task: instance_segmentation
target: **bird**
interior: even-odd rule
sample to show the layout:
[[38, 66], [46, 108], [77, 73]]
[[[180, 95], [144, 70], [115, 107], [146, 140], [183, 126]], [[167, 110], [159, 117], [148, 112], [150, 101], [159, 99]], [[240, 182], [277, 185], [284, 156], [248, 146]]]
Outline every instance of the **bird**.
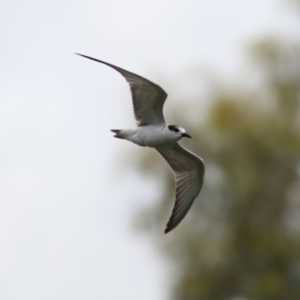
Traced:
[[83, 54], [75, 53], [75, 54], [108, 66], [112, 68], [121, 74], [129, 84], [132, 98], [134, 115], [137, 123], [137, 127], [132, 129], [112, 129], [114, 137], [127, 140], [140, 146], [154, 148], [165, 160], [173, 172], [175, 180], [175, 203], [170, 217], [167, 223], [164, 233], [168, 233], [178, 226], [187, 214], [196, 198], [200, 192], [203, 184], [205, 171], [205, 165], [203, 159], [182, 147], [177, 142], [184, 137], [191, 138], [184, 128], [178, 125], [170, 125], [165, 122], [163, 112], [163, 108], [167, 94], [160, 86], [141, 76], [104, 61]]

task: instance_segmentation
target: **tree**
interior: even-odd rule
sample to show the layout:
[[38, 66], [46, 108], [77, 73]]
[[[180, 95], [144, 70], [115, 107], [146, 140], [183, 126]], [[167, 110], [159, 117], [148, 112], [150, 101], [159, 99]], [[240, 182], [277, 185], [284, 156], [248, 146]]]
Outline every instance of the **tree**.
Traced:
[[[173, 176], [163, 161], [156, 154], [144, 156], [144, 152], [140, 152], [141, 158], [137, 165], [142, 165], [144, 171], [153, 174], [163, 182], [163, 201], [159, 202], [150, 214], [148, 207], [142, 218], [147, 230], [153, 229], [158, 233], [156, 237], [166, 254], [173, 269], [174, 286], [170, 299], [178, 300], [219, 299], [238, 299], [291, 300], [300, 300], [300, 110], [300, 46], [296, 44], [285, 44], [273, 38], [258, 43], [252, 48], [251, 57], [256, 64], [256, 78], [262, 83], [254, 90], [250, 92], [248, 87], [243, 86], [227, 89], [218, 87], [210, 96], [209, 116], [204, 122], [202, 117], [194, 118], [188, 124], [186, 116], [180, 117], [183, 113], [173, 112], [179, 124], [184, 124], [193, 138], [193, 143], [189, 142], [189, 149], [198, 154], [206, 161], [206, 174], [204, 187], [185, 220], [168, 237], [161, 234], [172, 204], [174, 184]], [[198, 107], [193, 107], [194, 114], [198, 110], [198, 115], [202, 116], [203, 106], [196, 96], [193, 103], [200, 103]]]

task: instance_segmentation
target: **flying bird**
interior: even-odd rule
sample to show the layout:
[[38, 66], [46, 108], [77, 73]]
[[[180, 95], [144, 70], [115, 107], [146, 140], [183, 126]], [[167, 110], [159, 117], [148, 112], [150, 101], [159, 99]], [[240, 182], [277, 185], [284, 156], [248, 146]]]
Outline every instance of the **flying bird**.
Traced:
[[163, 107], [167, 94], [161, 87], [145, 78], [116, 66], [106, 62], [82, 54], [74, 53], [89, 59], [106, 65], [114, 69], [124, 76], [127, 82], [129, 83], [132, 96], [133, 106], [135, 118], [137, 122], [137, 128], [131, 129], [112, 129], [111, 131], [115, 134], [114, 137], [130, 141], [140, 146], [150, 147], [155, 149], [165, 160], [172, 170], [175, 178], [175, 204], [168, 222], [166, 226], [165, 233], [167, 233], [174, 229], [185, 217], [202, 187], [203, 183], [205, 170], [204, 161], [199, 157], [180, 146], [177, 142], [183, 137], [192, 138], [183, 127], [176, 125], [170, 125], [166, 124], [163, 114]]

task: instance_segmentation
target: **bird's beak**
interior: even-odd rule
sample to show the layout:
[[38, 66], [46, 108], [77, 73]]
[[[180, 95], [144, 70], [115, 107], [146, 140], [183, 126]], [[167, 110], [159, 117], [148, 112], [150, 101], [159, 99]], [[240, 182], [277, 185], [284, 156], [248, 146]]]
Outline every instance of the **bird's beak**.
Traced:
[[192, 138], [189, 134], [185, 133], [184, 134], [183, 132], [182, 137]]

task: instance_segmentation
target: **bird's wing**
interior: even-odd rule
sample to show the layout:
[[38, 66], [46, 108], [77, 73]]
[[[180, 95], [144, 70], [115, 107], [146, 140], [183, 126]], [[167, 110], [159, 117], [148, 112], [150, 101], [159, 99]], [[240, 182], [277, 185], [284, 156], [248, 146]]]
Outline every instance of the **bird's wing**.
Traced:
[[88, 56], [76, 53], [76, 54], [81, 56], [104, 64], [114, 69], [123, 75], [130, 86], [132, 96], [134, 112], [135, 118], [139, 126], [151, 124], [163, 124], [165, 123], [163, 115], [163, 106], [165, 101], [167, 97], [167, 93], [159, 86], [152, 82], [140, 76], [108, 63]]
[[177, 142], [168, 146], [156, 148], [156, 150], [160, 153], [170, 166], [174, 174], [176, 186], [175, 204], [170, 218], [165, 229], [165, 233], [167, 233], [175, 228], [184, 218], [201, 189], [203, 183], [205, 168], [203, 160], [180, 146]]

